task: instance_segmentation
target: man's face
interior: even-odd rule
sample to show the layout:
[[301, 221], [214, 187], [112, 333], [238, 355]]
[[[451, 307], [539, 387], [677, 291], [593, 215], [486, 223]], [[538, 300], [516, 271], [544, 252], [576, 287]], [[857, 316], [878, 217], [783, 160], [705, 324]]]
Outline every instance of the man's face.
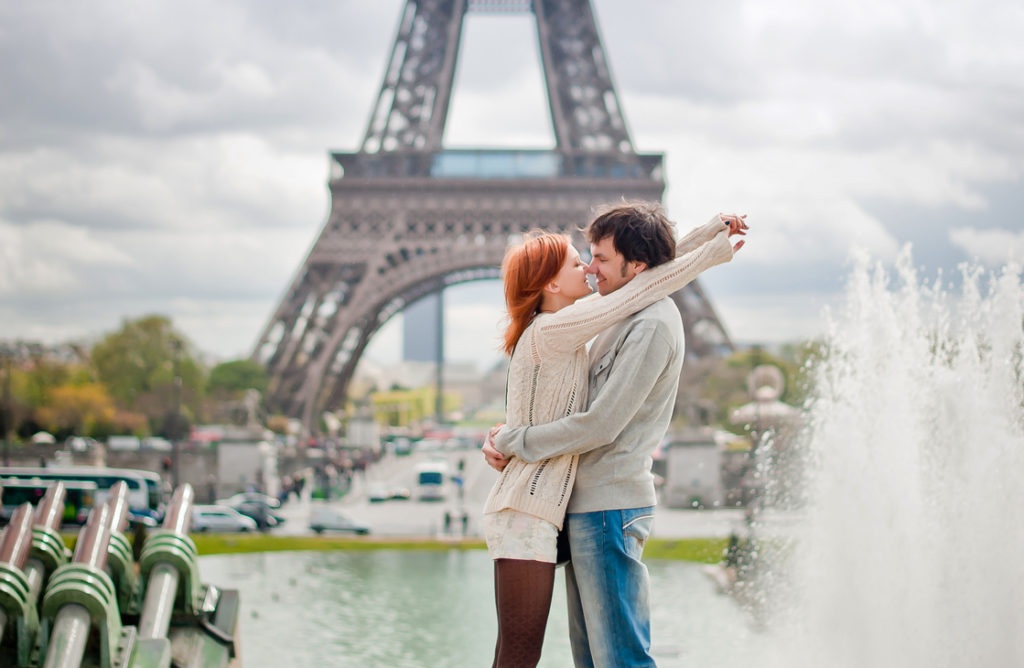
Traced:
[[595, 275], [598, 293], [602, 295], [610, 294], [632, 280], [644, 267], [644, 263], [627, 262], [621, 254], [614, 248], [613, 237], [609, 236], [591, 244], [592, 261], [588, 267], [588, 271]]

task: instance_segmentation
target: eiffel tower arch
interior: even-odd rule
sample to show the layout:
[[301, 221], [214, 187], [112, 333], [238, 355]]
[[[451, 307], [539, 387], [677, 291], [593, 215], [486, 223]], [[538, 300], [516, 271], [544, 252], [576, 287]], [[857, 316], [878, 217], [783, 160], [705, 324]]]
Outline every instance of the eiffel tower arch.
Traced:
[[[572, 234], [581, 251], [588, 250], [577, 229], [590, 221], [595, 205], [626, 199], [661, 200], [664, 189], [662, 154], [639, 154], [634, 149], [613, 82], [590, 0], [406, 0], [386, 71], [360, 149], [353, 153], [333, 153], [329, 185], [332, 199], [328, 220], [259, 338], [253, 357], [267, 368], [270, 381], [266, 398], [270, 409], [299, 419], [313, 432], [320, 412], [342, 406], [359, 360], [374, 334], [394, 315], [418, 299], [458, 283], [496, 278], [507, 246], [536, 227]], [[542, 150], [445, 150], [442, 141], [451, 96], [464, 18], [468, 12], [531, 13], [535, 19], [556, 147]], [[672, 295], [682, 314], [689, 358], [702, 358], [732, 347], [729, 337], [697, 282]]]

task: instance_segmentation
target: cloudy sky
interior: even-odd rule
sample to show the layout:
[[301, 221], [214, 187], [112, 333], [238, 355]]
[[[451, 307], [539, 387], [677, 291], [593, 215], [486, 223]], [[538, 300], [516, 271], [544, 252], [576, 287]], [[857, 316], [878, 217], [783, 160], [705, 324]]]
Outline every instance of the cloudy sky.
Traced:
[[[247, 356], [327, 217], [328, 151], [358, 149], [396, 31], [402, 0], [218, 0], [94, 0], [89, 3], [0, 1], [0, 337], [56, 342], [100, 336], [145, 313], [167, 314], [201, 351], [223, 359]], [[713, 3], [675, 0], [594, 0], [622, 105], [638, 151], [666, 153], [668, 211], [685, 229], [719, 211], [747, 212], [752, 229], [747, 246], [731, 265], [713, 269], [701, 281], [729, 331], [740, 342], [782, 342], [816, 335], [823, 327], [822, 309], [840, 301], [851, 251], [857, 247], [886, 263], [907, 243], [924, 275], [953, 277], [963, 261], [994, 268], [1024, 253], [1024, 5], [1008, 0], [736, 0]], [[471, 15], [466, 25], [446, 139], [447, 146], [553, 146], [531, 17]], [[492, 360], [501, 310], [499, 285], [491, 282], [457, 287], [448, 292], [448, 357]], [[399, 317], [373, 342], [372, 353], [383, 360], [397, 356]]]

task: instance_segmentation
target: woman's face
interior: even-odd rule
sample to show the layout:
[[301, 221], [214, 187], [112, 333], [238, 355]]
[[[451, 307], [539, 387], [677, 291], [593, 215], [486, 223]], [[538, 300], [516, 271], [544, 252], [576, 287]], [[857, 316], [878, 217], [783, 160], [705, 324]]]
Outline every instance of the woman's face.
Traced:
[[583, 263], [577, 250], [570, 244], [564, 263], [554, 281], [558, 285], [562, 295], [574, 301], [591, 293], [592, 289], [587, 279], [588, 269], [587, 265]]

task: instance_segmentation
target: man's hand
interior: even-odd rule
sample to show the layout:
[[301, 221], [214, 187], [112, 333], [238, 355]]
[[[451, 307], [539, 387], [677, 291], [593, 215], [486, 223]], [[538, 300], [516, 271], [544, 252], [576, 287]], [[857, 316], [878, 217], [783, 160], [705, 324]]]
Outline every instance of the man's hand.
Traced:
[[488, 465], [500, 472], [506, 467], [510, 459], [493, 447], [493, 438], [504, 425], [498, 424], [491, 428], [481, 450]]

